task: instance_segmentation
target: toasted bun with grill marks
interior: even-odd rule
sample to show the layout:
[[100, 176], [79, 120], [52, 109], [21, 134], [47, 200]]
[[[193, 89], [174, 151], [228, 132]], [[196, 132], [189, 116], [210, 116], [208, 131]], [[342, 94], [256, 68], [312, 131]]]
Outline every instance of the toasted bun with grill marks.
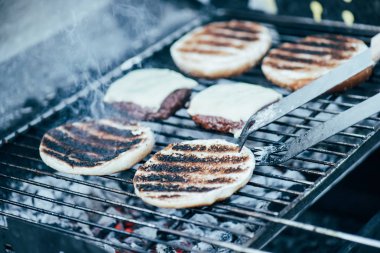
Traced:
[[[323, 35], [308, 36], [300, 40], [296, 43], [284, 43], [277, 48], [270, 50], [269, 54], [263, 59], [262, 70], [267, 79], [279, 86], [292, 90], [296, 90], [325, 74], [334, 68], [368, 48], [363, 41], [353, 38], [337, 35], [331, 35], [321, 34]], [[357, 75], [347, 80], [337, 87], [334, 88], [333, 91], [343, 90], [365, 81], [372, 74], [372, 68], [368, 68]]]
[[244, 72], [257, 64], [269, 49], [271, 45], [271, 36], [267, 28], [257, 23], [246, 21], [241, 21], [234, 20], [227, 22], [215, 22], [195, 29], [173, 44], [171, 48], [171, 54], [174, 61], [181, 70], [193, 76], [213, 79], [238, 75]]
[[254, 155], [249, 149], [245, 147], [239, 153], [239, 147], [235, 144], [222, 140], [215, 139], [213, 140], [194, 140], [171, 144], [157, 153], [142, 166], [137, 171], [133, 180], [136, 194], [145, 202], [158, 207], [169, 208], [183, 208], [210, 205], [217, 201], [225, 199], [229, 197], [235, 192], [246, 184], [250, 180], [255, 164]]
[[140, 161], [151, 152], [154, 144], [154, 136], [152, 132], [149, 128], [131, 124], [125, 124], [111, 120], [98, 120], [100, 121], [80, 122], [66, 124], [50, 130], [43, 136], [39, 149], [42, 160], [50, 167], [59, 171], [73, 174], [94, 175], [105, 175], [128, 169]]

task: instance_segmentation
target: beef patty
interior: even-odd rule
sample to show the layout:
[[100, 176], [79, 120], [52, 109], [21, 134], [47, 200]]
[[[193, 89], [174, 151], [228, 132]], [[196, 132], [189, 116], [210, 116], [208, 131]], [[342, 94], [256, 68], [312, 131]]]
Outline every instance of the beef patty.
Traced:
[[166, 119], [174, 113], [186, 103], [191, 93], [191, 89], [197, 85], [197, 82], [182, 75], [174, 71], [166, 69], [141, 69], [132, 71], [112, 84], [105, 95], [104, 100], [108, 107], [115, 109], [122, 115], [131, 118], [142, 120]]

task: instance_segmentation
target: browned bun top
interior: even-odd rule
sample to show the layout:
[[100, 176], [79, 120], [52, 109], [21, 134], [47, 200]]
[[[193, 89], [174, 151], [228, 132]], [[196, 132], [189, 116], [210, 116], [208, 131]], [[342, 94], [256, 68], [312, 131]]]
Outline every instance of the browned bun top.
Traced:
[[283, 86], [293, 89], [299, 88], [313, 80], [316, 79], [355, 55], [368, 48], [363, 41], [353, 38], [339, 35], [323, 34], [318, 35], [314, 35], [303, 38], [294, 43], [283, 43], [277, 48], [272, 49], [264, 59], [262, 66], [263, 71], [266, 77], [274, 83]]
[[140, 131], [136, 131], [140, 127], [131, 125], [129, 129], [116, 127], [121, 125], [115, 121], [107, 120], [99, 120], [101, 121], [79, 122], [66, 124], [50, 130], [44, 135], [40, 145], [41, 152], [74, 167], [94, 167], [117, 157], [122, 153], [135, 148], [144, 140], [144, 132]]

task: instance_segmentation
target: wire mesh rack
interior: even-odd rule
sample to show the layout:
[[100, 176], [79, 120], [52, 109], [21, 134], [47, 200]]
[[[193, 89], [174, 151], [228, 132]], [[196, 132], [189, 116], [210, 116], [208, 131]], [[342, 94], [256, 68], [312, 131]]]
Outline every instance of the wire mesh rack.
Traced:
[[[303, 36], [316, 33], [336, 33], [357, 37], [368, 43], [371, 36], [380, 30], [373, 27], [363, 27], [345, 28], [340, 23], [326, 24], [316, 24], [308, 20], [223, 10], [211, 15], [203, 15], [162, 40], [89, 85], [83, 90], [67, 98], [2, 140], [0, 150], [0, 203], [1, 216], [44, 226], [97, 243], [109, 245], [120, 250], [138, 252], [171, 250], [177, 252], [189, 251], [202, 252], [210, 248], [216, 251], [221, 249], [244, 252], [256, 252], [281, 231], [284, 227], [288, 226], [373, 246], [380, 247], [380, 241], [330, 230], [294, 221], [297, 216], [336, 183], [377, 146], [379, 139], [380, 116], [375, 115], [306, 150], [286, 163], [275, 166], [257, 166], [249, 183], [230, 198], [208, 207], [179, 210], [165, 210], [144, 204], [133, 192], [132, 178], [139, 165], [128, 171], [108, 176], [79, 176], [57, 173], [45, 165], [39, 157], [38, 147], [43, 134], [48, 130], [63, 123], [96, 115], [101, 116], [104, 109], [101, 103], [101, 96], [111, 83], [133, 69], [155, 67], [177, 70], [170, 56], [169, 49], [171, 43], [187, 31], [198, 25], [215, 20], [244, 19], [262, 22], [276, 32], [273, 47], [283, 42], [293, 42]], [[262, 146], [284, 142], [364, 100], [380, 92], [380, 71], [375, 67], [374, 75], [365, 83], [342, 93], [326, 94], [295, 110], [289, 114], [254, 133], [248, 140], [247, 146]], [[168, 119], [144, 123], [154, 130], [156, 138], [155, 152], [173, 142], [202, 138], [220, 138], [234, 140], [231, 135], [207, 131], [195, 125], [184, 108]], [[287, 91], [276, 87], [266, 80], [259, 65], [238, 77], [214, 81], [198, 79], [200, 85], [194, 89], [193, 94], [220, 81], [240, 81], [258, 84], [275, 89], [287, 96]]]

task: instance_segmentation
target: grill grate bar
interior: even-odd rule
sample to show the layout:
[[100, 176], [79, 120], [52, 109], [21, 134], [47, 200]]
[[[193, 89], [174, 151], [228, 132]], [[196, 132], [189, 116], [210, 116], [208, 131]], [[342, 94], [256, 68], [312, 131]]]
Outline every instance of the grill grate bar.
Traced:
[[0, 161], [0, 164], [11, 167], [16, 168], [35, 173], [36, 174], [53, 177], [54, 178], [63, 180], [74, 183], [85, 185], [90, 187], [94, 187], [99, 189], [111, 192], [128, 196], [133, 197], [135, 197], [135, 194], [130, 193], [120, 190], [104, 186], [98, 184], [94, 184], [84, 181], [79, 180], [74, 178], [67, 177], [52, 173], [35, 169], [29, 168], [27, 167], [5, 162]]
[[336, 165], [336, 163], [327, 161], [320, 161], [315, 159], [307, 158], [297, 156], [291, 159], [301, 161], [308, 162], [318, 164], [325, 165], [333, 167], [337, 166]]
[[310, 181], [303, 180], [297, 179], [292, 178], [278, 175], [266, 173], [267, 172], [263, 172], [257, 169], [256, 171], [255, 169], [253, 173], [260, 176], [264, 176], [266, 177], [278, 179], [288, 181], [297, 183], [307, 185], [313, 185], [314, 183]]
[[[158, 121], [164, 125], [168, 125], [198, 131], [205, 131], [199, 127], [195, 126], [191, 126], [178, 123], [172, 123], [164, 121]], [[275, 124], [282, 125], [291, 127], [299, 129], [306, 129], [308, 130], [312, 128], [312, 127], [299, 124], [293, 124], [285, 122], [279, 121], [278, 120], [271, 123]], [[257, 141], [264, 143], [275, 144], [277, 144], [277, 142], [266, 139], [254, 137], [249, 137], [248, 140]], [[365, 136], [363, 135], [359, 135], [347, 132], [339, 132], [338, 135], [354, 137], [361, 138], [365, 138]], [[270, 133], [278, 135], [285, 135], [283, 132], [264, 129], [259, 129], [258, 132], [265, 131], [271, 131]], [[352, 126], [354, 127], [364, 129], [374, 130], [374, 128], [370, 126], [365, 126], [362, 125], [358, 126]], [[222, 136], [232, 136], [230, 135], [229, 135], [217, 133], [215, 134]], [[298, 117], [301, 119], [309, 120], [307, 119], [311, 117]], [[336, 145], [340, 143], [334, 142], [333, 141], [334, 145]], [[296, 137], [297, 135], [295, 134], [291, 137]], [[319, 122], [323, 122], [322, 120]]]
[[[127, 205], [117, 202], [111, 202], [104, 199], [97, 199], [97, 200], [109, 203], [109, 204], [113, 204], [122, 206], [128, 208], [144, 212], [148, 212], [153, 214], [151, 210], [140, 208], [138, 209], [129, 205]], [[81, 193], [71, 191], [56, 187], [44, 184], [38, 183], [34, 181], [28, 181], [28, 183], [32, 183], [37, 184], [42, 187], [59, 190], [65, 192], [77, 195]], [[0, 164], [25, 170], [36, 173], [36, 172], [39, 173], [36, 170], [10, 164], [5, 164], [7, 163], [0, 162]], [[171, 218], [180, 219], [180, 217], [171, 216], [167, 216], [161, 213], [156, 212], [158, 213], [153, 213], [159, 215], [160, 215], [167, 218]], [[4, 174], [0, 174], [0, 175], [17, 180], [25, 182], [24, 179], [16, 178], [17, 177], [8, 176]], [[95, 184], [87, 184], [87, 186], [94, 187], [98, 188], [99, 185]], [[264, 212], [268, 214], [276, 215], [278, 213], [267, 211]], [[138, 197], [134, 194], [127, 193], [123, 195], [128, 195], [132, 197]], [[74, 182], [80, 184], [84, 181], [76, 180], [72, 182]], [[116, 193], [122, 194], [125, 192], [123, 191], [117, 191]], [[87, 198], [90, 198], [95, 200], [93, 196], [87, 196]], [[66, 178], [63, 180], [70, 181], [70, 178]], [[45, 172], [44, 175], [48, 175], [50, 174]], [[86, 197], [86, 195], [81, 195], [81, 197]], [[103, 187], [102, 190], [108, 190]], [[254, 210], [259, 212], [261, 211], [259, 210]], [[180, 220], [183, 221], [188, 221], [186, 220]]]
[[347, 155], [346, 153], [338, 152], [324, 149], [318, 148], [309, 148], [306, 150], [311, 151], [312, 151], [320, 153], [329, 154], [342, 157], [346, 157]]
[[[280, 194], [276, 198], [253, 194], [242, 190], [229, 199], [210, 207], [189, 209], [184, 215], [171, 215], [142, 207], [94, 196], [51, 185], [0, 173], [1, 177], [18, 182], [33, 183], [37, 186], [52, 190], [57, 190], [80, 197], [168, 219], [173, 223], [166, 232], [161, 228], [162, 235], [173, 234], [177, 236], [190, 235], [184, 231], [179, 231], [181, 224], [188, 223], [220, 230], [222, 228], [203, 222], [190, 220], [191, 215], [195, 213], [206, 214], [222, 219], [252, 224], [258, 226], [254, 238], [247, 236], [251, 240], [242, 246], [218, 241], [211, 244], [232, 249], [236, 251], [256, 251], [245, 248], [258, 238], [270, 238], [262, 232], [273, 235], [280, 231], [274, 225], [286, 225], [327, 235], [333, 231], [280, 218], [285, 216], [291, 219], [312, 202], [312, 198], [321, 194], [321, 186], [326, 182], [336, 182], [343, 173], [336, 170], [347, 160], [378, 130], [372, 123], [378, 124], [380, 120], [379, 115], [370, 117], [371, 125], [367, 120], [353, 126], [333, 138], [321, 142], [287, 163], [273, 167], [265, 166], [258, 167], [254, 172], [254, 176], [264, 177], [266, 183], [249, 182], [247, 187], [260, 187], [264, 192], [268, 190], [275, 191]], [[8, 145], [13, 149], [17, 148], [33, 154], [33, 156], [7, 150], [5, 146], [0, 152], [9, 162], [0, 162], [12, 174], [15, 168], [40, 176], [44, 176], [96, 188], [103, 191], [122, 195], [127, 197], [136, 198], [136, 194], [126, 191], [100, 185], [91, 181], [96, 177], [87, 177], [85, 181], [46, 172], [46, 166], [41, 170], [39, 165], [43, 164], [37, 155], [39, 142], [44, 132], [60, 121], [59, 117], [52, 119], [55, 112], [64, 113], [63, 109], [72, 104], [80, 98], [86, 99], [89, 91], [110, 83], [113, 77], [118, 78], [123, 75], [122, 71], [136, 66], [163, 67], [174, 68], [170, 59], [167, 45], [200, 22], [200, 18], [196, 21], [151, 47], [139, 55], [129, 60], [123, 65], [90, 85], [84, 90], [60, 103], [52, 109], [41, 115], [0, 142], [0, 146], [17, 136], [21, 137]], [[324, 116], [335, 115], [359, 102], [368, 98], [370, 93], [376, 92], [373, 77], [368, 84], [352, 89], [348, 93], [328, 94], [297, 109], [282, 119], [291, 118], [291, 122], [298, 120], [302, 123], [290, 123], [279, 120], [256, 133], [249, 140], [254, 143], [274, 144], [298, 136], [298, 131], [308, 130], [313, 122], [324, 122]], [[207, 131], [195, 125], [183, 109], [167, 120], [149, 123], [157, 128], [154, 132], [160, 140], [157, 144], [157, 149], [174, 141], [194, 139], [193, 134], [185, 135], [183, 129], [204, 135]], [[301, 35], [309, 34], [310, 30], [303, 30], [292, 20], [284, 20], [271, 17], [266, 22], [277, 24], [280, 35], [280, 41], [289, 40], [294, 41]], [[245, 76], [232, 78], [234, 80], [256, 81], [262, 84], [269, 84], [258, 67], [249, 71]], [[280, 207], [272, 209], [234, 203], [237, 196], [263, 201], [266, 204]], [[101, 176], [105, 180], [109, 180], [131, 186], [134, 169], [119, 176]], [[334, 237], [378, 247], [373, 241], [343, 233], [337, 232]], [[337, 28], [327, 30], [325, 26], [307, 24], [314, 31], [330, 32]], [[293, 190], [284, 186], [266, 184], [273, 180], [297, 186]], [[276, 174], [278, 170], [299, 172], [303, 177], [288, 175]], [[213, 133], [213, 136], [232, 139], [232, 135]], [[205, 88], [215, 83], [199, 79]], [[151, 223], [138, 221], [141, 226], [153, 227]], [[357, 31], [367, 41], [371, 32], [363, 34]], [[202, 241], [200, 236], [195, 236], [195, 241]], [[32, 166], [22, 165], [28, 161]], [[64, 231], [74, 235], [75, 231]], [[93, 241], [102, 239], [89, 237]], [[87, 212], [101, 211], [91, 209]], [[254, 15], [259, 21], [261, 16]], [[338, 28], [351, 34], [342, 27]], [[293, 128], [287, 132], [284, 128]], [[143, 61], [150, 57], [148, 63]], [[74, 208], [75, 204], [67, 203]], [[17, 159], [11, 160], [9, 156]], [[193, 91], [199, 92], [200, 88]], [[38, 162], [38, 167], [33, 165]], [[253, 17], [249, 14], [248, 19]], [[160, 236], [157, 240], [162, 241]], [[6, 213], [4, 215], [13, 216]]]
[[[194, 138], [190, 136], [183, 136], [176, 134], [169, 134], [165, 132], [159, 131], [153, 131], [158, 135], [162, 135], [162, 136], [175, 138], [183, 140], [193, 140]], [[257, 132], [262, 131], [273, 134], [280, 135], [284, 135], [288, 137], [295, 137], [299, 135], [295, 134], [285, 134], [279, 131], [270, 130], [266, 129], [262, 129]], [[358, 146], [353, 144], [343, 142], [331, 141], [326, 140], [320, 143], [327, 143], [333, 145], [341, 145], [355, 147]], [[186, 128], [192, 130], [205, 131], [198, 127], [192, 127], [184, 125], [165, 122], [161, 121], [168, 125]], [[261, 138], [249, 137], [248, 140], [256, 141], [261, 142], [272, 144], [278, 144], [278, 142], [264, 139]], [[365, 135], [361, 135], [350, 133], [341, 132], [340, 134], [346, 136], [355, 137], [363, 139], [367, 137]], [[319, 149], [318, 152], [334, 154], [334, 155], [347, 156], [343, 153], [335, 152], [324, 149]], [[29, 134], [25, 134], [25, 136], [40, 141], [42, 134], [37, 136]], [[288, 123], [275, 121], [277, 122], [273, 122], [291, 127], [298, 127]], [[169, 142], [157, 142], [158, 145], [166, 146]], [[309, 129], [312, 127], [306, 126], [301, 126], [298, 128]], [[231, 136], [224, 134], [217, 134], [223, 136]], [[316, 149], [312, 151], [317, 151]], [[319, 161], [314, 161], [317, 162]]]
[[[157, 121], [160, 123], [164, 124], [183, 128], [192, 130], [201, 131], [205, 131], [201, 128], [193, 125], [192, 126], [186, 125], [179, 123], [172, 123], [165, 121]], [[310, 127], [308, 126], [301, 125], [288, 123], [280, 121], [279, 122], [278, 120], [273, 122], [273, 124], [278, 124], [290, 126], [290, 127], [306, 129], [310, 129]], [[280, 131], [276, 131], [263, 128], [264, 129], [259, 129], [258, 132], [266, 131], [268, 133], [279, 135], [284, 135], [290, 137], [295, 137], [298, 135], [294, 134], [290, 134], [284, 133]], [[265, 143], [276, 144], [277, 142], [266, 139], [254, 137], [249, 136], [248, 140], [257, 141]], [[361, 138], [365, 138], [365, 136], [361, 135], [356, 135], [351, 133], [342, 132], [337, 134], [339, 134], [339, 135], [355, 137]], [[374, 129], [374, 128], [370, 126], [364, 126], [360, 125], [362, 126], [352, 126], [355, 127], [372, 130]], [[300, 119], [309, 120], [310, 118], [311, 117], [298, 116]], [[214, 133], [221, 136], [231, 136], [233, 135], [227, 134]], [[329, 142], [335, 145], [346, 145], [346, 144], [342, 144], [338, 142]], [[181, 119], [185, 119], [191, 121], [192, 124], [194, 124], [190, 118], [181, 116]], [[320, 122], [324, 122], [321, 119]], [[348, 145], [353, 146], [348, 143], [347, 144]], [[177, 114], [176, 117], [178, 117]]]
[[302, 193], [303, 192], [292, 190], [290, 190], [286, 188], [277, 188], [254, 182], [248, 182], [247, 185], [255, 186], [258, 187], [270, 190], [277, 191], [284, 193], [287, 193], [295, 195], [301, 195]]
[[[277, 212], [273, 212], [276, 214], [272, 214], [272, 212], [270, 212], [251, 207], [236, 203], [228, 202], [222, 202], [219, 204], [214, 204], [217, 208], [221, 210], [225, 210], [224, 205], [228, 205], [227, 206], [239, 208], [243, 210], [248, 210], [250, 211], [259, 213], [275, 217], [279, 215], [279, 213]], [[230, 212], [233, 212], [240, 215], [239, 213], [232, 211]]]
[[[83, 193], [73, 191], [54, 186], [52, 186], [34, 181], [25, 179], [18, 178], [10, 176], [0, 173], [0, 177], [6, 178], [10, 178], [18, 181], [38, 186], [49, 189], [52, 189], [70, 194], [85, 198], [89, 198], [93, 200], [113, 205], [148, 213], [155, 215], [161, 216], [167, 218], [177, 221], [187, 222], [192, 224], [223, 231], [229, 232], [233, 234], [249, 237], [244, 233], [221, 227], [215, 226], [214, 225], [186, 219], [174, 215], [170, 215], [151, 210], [146, 209], [142, 208], [138, 208], [116, 201], [111, 201], [101, 198], [94, 196], [89, 196]], [[145, 223], [141, 223], [133, 219], [125, 218], [120, 219], [111, 214], [104, 212], [68, 203], [45, 197], [40, 195], [32, 194], [27, 192], [1, 186], [0, 188], [2, 188], [25, 195], [32, 197], [38, 198], [52, 203], [56, 203], [88, 212], [95, 213], [99, 215], [105, 216], [116, 219], [131, 222], [140, 225], [150, 227], [150, 224]], [[234, 218], [236, 217], [230, 216], [228, 218]], [[131, 233], [130, 233], [130, 235], [136, 235]], [[143, 239], [149, 239], [148, 237]]]
[[[14, 167], [20, 169], [26, 170], [34, 173], [41, 174], [46, 176], [50, 176], [55, 178], [60, 179], [71, 182], [84, 185], [91, 187], [93, 187], [115, 193], [137, 198], [137, 196], [133, 193], [104, 186], [97, 184], [87, 182], [80, 180], [51, 173], [45, 171], [41, 171], [36, 169], [29, 168], [10, 163], [5, 163], [1, 161], [0, 160], [0, 164], [2, 164], [6, 166]], [[280, 200], [265, 199], [264, 200], [262, 196], [253, 195], [255, 194], [250, 194], [251, 199], [252, 198], [256, 198], [257, 199], [275, 203]], [[41, 163], [43, 162], [41, 161], [37, 161]]]
[[271, 199], [266, 197], [260, 196], [255, 195], [240, 191], [234, 194], [238, 196], [243, 196], [257, 199], [265, 201], [274, 203], [279, 204], [286, 206], [290, 204], [290, 202], [288, 201], [283, 200], [279, 199]]
[[[287, 114], [286, 117], [291, 117], [295, 118], [302, 119], [309, 121], [319, 122], [323, 123], [325, 121], [323, 120], [311, 117], [304, 116], [300, 116], [295, 114], [289, 113], [291, 114]], [[376, 129], [372, 126], [363, 125], [359, 124], [357, 124], [350, 127], [354, 128], [363, 129], [372, 130], [372, 131]]]
[[[220, 217], [226, 219], [230, 219], [232, 216], [234, 220], [242, 222], [247, 223], [254, 225], [260, 226], [262, 227], [266, 225], [265, 223], [258, 221], [259, 219], [252, 220], [248, 220], [243, 218], [233, 216], [225, 214], [226, 213], [219, 213], [206, 210], [202, 209], [198, 209], [200, 210], [196, 210], [200, 213], [208, 214], [216, 217]], [[208, 208], [211, 209], [213, 208]]]
[[20, 135], [30, 138], [39, 142], [40, 142], [41, 138], [42, 137], [31, 135], [33, 134], [24, 133], [20, 133]]
[[[286, 126], [295, 128], [300, 129], [304, 129], [309, 130], [313, 128], [313, 127], [300, 124], [296, 124], [294, 125], [286, 122], [276, 121], [277, 122], [273, 122], [273, 123]], [[336, 134], [339, 135], [353, 137], [361, 138], [363, 139], [367, 137], [364, 135], [360, 135], [348, 132], [343, 131]]]
[[297, 171], [320, 176], [325, 176], [326, 174], [325, 172], [314, 169], [314, 170], [303, 169], [301, 168], [291, 167], [283, 164], [279, 164], [272, 167], [284, 169]]
[[[323, 109], [314, 108], [307, 106], [303, 107], [302, 108], [318, 112], [326, 113], [336, 115], [340, 113], [339, 111]], [[380, 118], [375, 116], [371, 116], [371, 117], [366, 118], [369, 119], [377, 121], [380, 121]]]
[[[86, 235], [82, 233], [76, 232], [58, 227], [59, 226], [55, 226], [54, 229], [63, 233], [77, 237], [83, 238], [88, 240], [93, 241], [107, 245], [114, 247], [117, 249], [131, 250], [129, 251], [134, 252], [139, 252], [143, 253], [146, 251], [142, 251], [138, 249], [131, 249], [133, 248], [127, 246], [114, 243], [108, 240], [104, 240], [96, 237]], [[0, 215], [4, 216], [9, 217], [31, 223], [47, 228], [51, 228], [52, 227], [43, 223], [37, 222], [33, 220], [24, 218], [19, 216], [8, 213], [1, 210], [0, 211]]]
[[[180, 232], [176, 230], [159, 227], [153, 224], [148, 223], [146, 226], [156, 229], [162, 232], [169, 233], [179, 236], [199, 241], [207, 243], [224, 248], [226, 248], [241, 252], [249, 252], [253, 253], [262, 252], [254, 249], [250, 249], [242, 246], [226, 242], [216, 240], [205, 237], [194, 235], [187, 233]], [[12, 201], [3, 199], [0, 199], [0, 202], [8, 203], [14, 205], [33, 210], [43, 213], [50, 214], [58, 217], [65, 218], [66, 215], [64, 215], [43, 209], [37, 208], [33, 206], [28, 205], [17, 202]], [[110, 215], [110, 217], [121, 220], [126, 220], [122, 216]], [[171, 244], [163, 241], [162, 244], [171, 245]], [[175, 244], [175, 248], [182, 248], [182, 246], [176, 246]], [[68, 216], [68, 219], [76, 219]], [[133, 234], [134, 237], [137, 237], [137, 234]], [[157, 241], [155, 240], [150, 239], [148, 240]], [[76, 222], [81, 222], [80, 220]], [[199, 252], [201, 251], [196, 251]]]
[[20, 143], [15, 142], [11, 142], [7, 144], [10, 145], [11, 145], [19, 147], [28, 149], [33, 150], [39, 151], [38, 150], [38, 148], [28, 145]]
[[[154, 238], [150, 238], [140, 234], [135, 233], [131, 233], [123, 230], [119, 230], [115, 228], [103, 226], [96, 223], [69, 216], [41, 208], [33, 207], [35, 206], [28, 205], [13, 201], [0, 198], [0, 202], [7, 203], [7, 204], [16, 205], [25, 208], [54, 216], [84, 224], [124, 235], [138, 238], [148, 240], [154, 242], [171, 246], [176, 246], [161, 240], [158, 240]], [[114, 218], [113, 215], [108, 214], [103, 212], [98, 212], [95, 210], [90, 209], [64, 202], [42, 196], [6, 187], [0, 186], [0, 189], [16, 193], [34, 198], [69, 207], [93, 213], [98, 214], [112, 218]], [[185, 247], [181, 249], [188, 250], [192, 250]]]
[[320, 99], [319, 98], [318, 102], [326, 104], [332, 104], [341, 106], [350, 108], [356, 105], [356, 104], [345, 102], [329, 101], [330, 100]]
[[[33, 172], [51, 176], [68, 181], [72, 181], [76, 183], [88, 185], [86, 186], [92, 185], [94, 184], [89, 184], [82, 181], [59, 175], [56, 175], [52, 173], [39, 171], [39, 170], [32, 169], [20, 166], [16, 164], [9, 163], [5, 163], [0, 161], [0, 164], [17, 167], [21, 169], [31, 170]], [[40, 163], [44, 165], [43, 161], [39, 158], [30, 157], [10, 152], [5, 152], [0, 150], [0, 153], [4, 153], [10, 155], [34, 161]], [[120, 178], [117, 178], [113, 176], [102, 176], [105, 178], [124, 182], [130, 184], [134, 183], [130, 179], [128, 180]], [[293, 179], [286, 178], [282, 176], [265, 174], [262, 173], [261, 176], [271, 177], [274, 178], [291, 181]], [[295, 180], [294, 182], [298, 183], [307, 184], [312, 184], [312, 182], [310, 182], [302, 180]], [[115, 189], [108, 189], [106, 190], [114, 191], [116, 193], [123, 194], [126, 192], [121, 192]], [[128, 192], [128, 196], [135, 197], [135, 195]], [[260, 173], [257, 170], [253, 173]], [[262, 197], [258, 196], [257, 197], [261, 199]], [[313, 174], [317, 173], [315, 170]], [[298, 169], [292, 168], [290, 168], [296, 170]], [[273, 188], [274, 191], [277, 188]], [[289, 168], [291, 167], [286, 167]], [[102, 187], [104, 186], [99, 186]]]
[[365, 100], [368, 99], [368, 96], [364, 96], [355, 94], [345, 94], [346, 97], [349, 98], [361, 100]]
[[[249, 196], [249, 197], [267, 201], [284, 205], [288, 205], [289, 203], [290, 202], [273, 199], [266, 198], [261, 196], [254, 195], [241, 192], [242, 193], [237, 193], [237, 195], [245, 196]], [[275, 187], [271, 187], [259, 184], [251, 183], [251, 182], [247, 184], [249, 185], [253, 185], [261, 188], [270, 189], [274, 191], [289, 193], [296, 194], [302, 194], [299, 192], [297, 192], [284, 189], [279, 189]], [[0, 150], [0, 153], [4, 153], [13, 156], [34, 161], [40, 163], [44, 166], [44, 164], [41, 159], [22, 155], [10, 152], [5, 152]], [[130, 179], [119, 178], [114, 176], [101, 176], [101, 177], [129, 184], [133, 184], [132, 180]], [[7, 164], [7, 166], [11, 166], [14, 164]], [[138, 197], [135, 195], [133, 195], [133, 197]]]
[[226, 209], [224, 210], [233, 211], [245, 215], [266, 220], [270, 222], [279, 223], [288, 226], [303, 230], [341, 239], [354, 242], [365, 245], [373, 247], [380, 249], [380, 241], [360, 236], [346, 233], [337, 231], [304, 223], [299, 222], [292, 220], [285, 219], [277, 217], [273, 217], [267, 216], [249, 211], [245, 211], [227, 206], [220, 207]]

